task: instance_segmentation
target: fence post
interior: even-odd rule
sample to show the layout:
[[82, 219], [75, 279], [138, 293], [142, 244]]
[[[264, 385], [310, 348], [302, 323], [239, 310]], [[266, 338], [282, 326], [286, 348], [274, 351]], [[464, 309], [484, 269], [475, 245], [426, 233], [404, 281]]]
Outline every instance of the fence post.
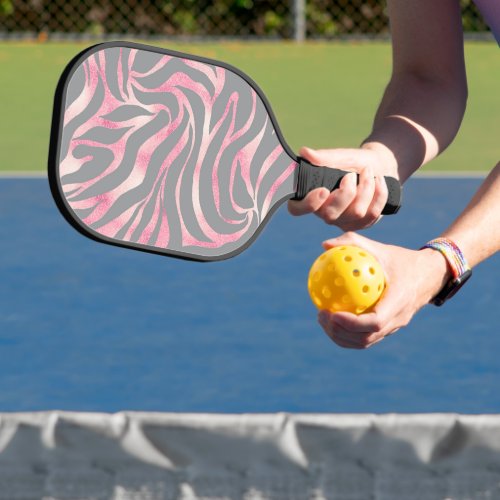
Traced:
[[297, 42], [303, 42], [306, 37], [306, 17], [305, 12], [306, 0], [292, 0], [293, 4], [292, 12], [293, 12], [294, 39]]

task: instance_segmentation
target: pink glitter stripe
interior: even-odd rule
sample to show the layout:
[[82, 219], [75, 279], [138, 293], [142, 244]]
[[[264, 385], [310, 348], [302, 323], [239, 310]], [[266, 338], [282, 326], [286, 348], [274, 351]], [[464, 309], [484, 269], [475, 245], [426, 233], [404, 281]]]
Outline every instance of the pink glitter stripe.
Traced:
[[[186, 128], [183, 133], [180, 140], [167, 156], [163, 162], [155, 181], [154, 185], [161, 181], [162, 185], [164, 185], [166, 174], [168, 177], [168, 168], [177, 158], [187, 143], [189, 136], [189, 128]], [[142, 220], [142, 213], [153, 195], [154, 190], [153, 188], [144, 201], [144, 203], [137, 217], [135, 222], [127, 233], [127, 239], [130, 239], [137, 226]], [[155, 227], [157, 219], [160, 215], [161, 206], [157, 203], [155, 206], [156, 208], [148, 225]], [[144, 242], [144, 236], [139, 237], [141, 242], [146, 243], [150, 236], [149, 232]], [[147, 163], [143, 168], [147, 169]], [[151, 228], [150, 232], [152, 232]]]
[[256, 192], [259, 192], [262, 181], [269, 170], [283, 152], [283, 148], [281, 146], [277, 146], [267, 158], [263, 164], [258, 176], [256, 184]]
[[260, 214], [260, 221], [262, 221], [267, 214], [271, 205], [274, 196], [279, 187], [294, 173], [297, 167], [297, 163], [293, 161], [289, 165], [285, 171], [278, 177], [271, 187], [264, 201]]
[[91, 60], [87, 60], [82, 66], [85, 73], [86, 80], [84, 90], [78, 97], [65, 111], [63, 124], [65, 126], [83, 111], [90, 101], [95, 92], [98, 81], [97, 72], [90, 69], [90, 62], [93, 58]]
[[169, 242], [170, 236], [170, 230], [168, 222], [168, 216], [165, 208], [164, 191], [166, 179], [167, 176], [165, 175], [162, 180], [160, 190], [160, 201], [159, 205], [160, 209], [159, 217], [161, 218], [161, 222], [159, 231], [157, 239], [155, 245], [161, 248], [167, 248]]
[[218, 213], [220, 214], [220, 204], [219, 181], [219, 174], [218, 169], [223, 152], [224, 153], [225, 149], [230, 142], [229, 138], [234, 128], [236, 110], [237, 100], [237, 94], [232, 94], [225, 109], [224, 114], [218, 124], [218, 129], [227, 116], [230, 111], [231, 113], [231, 122], [227, 134], [224, 138], [220, 148], [216, 156], [212, 173], [212, 191], [214, 194], [215, 205]]
[[202, 248], [207, 248], [212, 249], [219, 248], [229, 243], [232, 243], [242, 238], [248, 231], [251, 226], [253, 218], [256, 214], [253, 212], [249, 212], [249, 216], [244, 227], [240, 230], [234, 233], [230, 234], [215, 234], [211, 242], [200, 241], [188, 233], [184, 239], [183, 237], [183, 242], [184, 246], [194, 246]]
[[123, 50], [124, 49], [120, 48], [118, 61], [117, 76], [118, 83], [118, 87], [120, 94], [121, 99], [125, 99], [125, 95], [124, 97], [122, 90], [124, 85], [124, 79], [122, 61]]

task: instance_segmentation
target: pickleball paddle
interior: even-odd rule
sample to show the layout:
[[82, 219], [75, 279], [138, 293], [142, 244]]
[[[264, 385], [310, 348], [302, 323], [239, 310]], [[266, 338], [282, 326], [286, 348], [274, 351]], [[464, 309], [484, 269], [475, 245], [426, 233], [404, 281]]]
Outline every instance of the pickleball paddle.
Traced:
[[[110, 42], [96, 45], [81, 52], [67, 66], [60, 79], [55, 95], [49, 158], [49, 178], [52, 194], [62, 214], [80, 232], [98, 241], [183, 258], [205, 261], [225, 259], [240, 253], [253, 242], [272, 214], [286, 200], [303, 198], [311, 190], [323, 186], [333, 191], [347, 172], [332, 168], [314, 166], [294, 154], [284, 140], [270, 106], [262, 91], [246, 74], [225, 63], [164, 49], [126, 42]], [[401, 188], [397, 179], [385, 177], [390, 194], [383, 214], [395, 213], [400, 206]]]

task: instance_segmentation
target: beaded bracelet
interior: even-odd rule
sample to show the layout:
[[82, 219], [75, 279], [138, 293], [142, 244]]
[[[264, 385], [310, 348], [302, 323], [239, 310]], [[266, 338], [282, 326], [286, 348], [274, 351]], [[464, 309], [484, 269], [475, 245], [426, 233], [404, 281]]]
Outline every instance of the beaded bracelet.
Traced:
[[454, 278], [456, 278], [462, 275], [470, 269], [470, 268], [460, 248], [451, 240], [447, 238], [436, 238], [425, 244], [422, 248], [431, 248], [438, 251], [443, 254], [449, 264]]
[[470, 277], [472, 273], [471, 269], [459, 247], [451, 240], [447, 238], [436, 238], [425, 244], [421, 249], [430, 248], [439, 251], [445, 258], [451, 270], [453, 277], [445, 286], [441, 291], [431, 302], [438, 306], [442, 305], [445, 301], [453, 296]]

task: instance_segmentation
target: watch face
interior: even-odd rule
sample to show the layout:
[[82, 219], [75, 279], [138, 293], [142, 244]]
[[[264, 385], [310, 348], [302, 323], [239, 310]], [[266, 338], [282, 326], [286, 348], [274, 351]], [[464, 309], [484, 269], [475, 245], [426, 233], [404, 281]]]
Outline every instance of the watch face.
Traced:
[[468, 280], [472, 274], [472, 270], [468, 269], [465, 273], [460, 276], [449, 281], [441, 291], [432, 301], [433, 304], [440, 306], [445, 302], [456, 294], [460, 289]]

